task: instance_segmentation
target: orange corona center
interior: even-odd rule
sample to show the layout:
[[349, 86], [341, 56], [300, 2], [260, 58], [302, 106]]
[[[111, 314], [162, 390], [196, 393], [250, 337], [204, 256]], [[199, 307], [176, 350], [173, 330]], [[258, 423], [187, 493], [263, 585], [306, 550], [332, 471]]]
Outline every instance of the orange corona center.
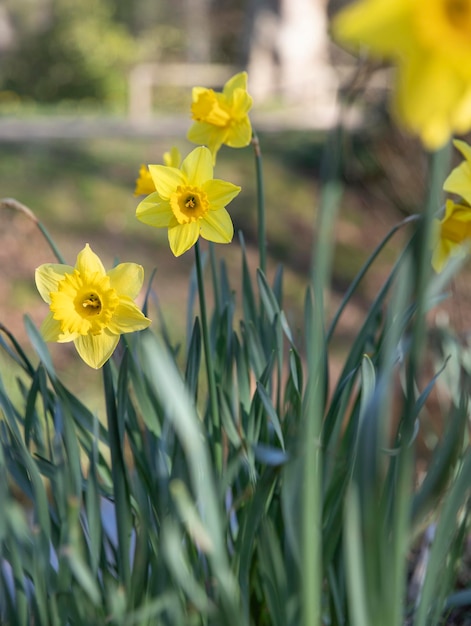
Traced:
[[206, 214], [209, 209], [209, 203], [206, 192], [199, 187], [191, 186], [178, 186], [176, 190], [170, 197], [170, 203], [173, 213], [179, 224], [184, 224], [196, 221], [202, 218]]
[[453, 58], [456, 53], [461, 54], [464, 50], [467, 55], [471, 49], [471, 0], [430, 0], [426, 11], [421, 2], [416, 2], [415, 17], [420, 41], [429, 48], [443, 50], [445, 55], [449, 55]]
[[469, 32], [471, 24], [471, 4], [470, 0], [445, 0], [445, 12], [448, 19], [451, 24], [456, 30]]
[[[102, 305], [100, 297], [97, 293], [87, 293], [84, 298], [81, 294], [77, 299], [76, 306], [81, 315], [88, 317], [94, 316], [100, 314], [102, 310]], [[79, 309], [81, 305], [82, 309]]]

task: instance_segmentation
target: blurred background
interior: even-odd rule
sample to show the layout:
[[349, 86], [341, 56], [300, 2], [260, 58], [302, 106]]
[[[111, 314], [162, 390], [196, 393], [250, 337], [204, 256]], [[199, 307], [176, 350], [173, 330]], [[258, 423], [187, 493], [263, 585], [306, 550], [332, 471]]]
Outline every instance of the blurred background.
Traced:
[[[279, 96], [298, 101], [302, 97], [327, 99], [326, 89], [333, 91], [336, 82], [328, 65], [327, 7], [325, 0], [171, 0], [84, 0], [80, 4], [71, 0], [2, 0], [0, 4], [1, 104], [4, 110], [14, 111], [17, 106], [51, 105], [65, 111], [104, 110], [123, 113], [136, 94], [130, 93], [139, 73], [143, 82], [152, 80], [163, 88], [197, 78], [200, 71], [193, 69], [185, 75], [181, 67], [177, 78], [161, 64], [222, 64], [250, 69], [253, 93], [258, 99]], [[173, 106], [170, 90], [162, 89], [154, 98], [160, 110]], [[179, 98], [176, 105], [183, 111]]]
[[[347, 286], [374, 247], [397, 221], [421, 208], [426, 159], [418, 143], [391, 125], [386, 105], [390, 80], [389, 68], [372, 67], [358, 61], [330, 42], [329, 18], [342, 1], [303, 0], [0, 0], [0, 198], [12, 197], [29, 207], [46, 226], [71, 265], [87, 241], [109, 267], [117, 260], [142, 263], [148, 278], [155, 267], [154, 305], [160, 304], [174, 341], [184, 340], [188, 279], [193, 261], [192, 251], [175, 260], [168, 247], [166, 231], [148, 228], [135, 219], [134, 183], [141, 163], [161, 163], [163, 153], [176, 144], [184, 156], [194, 147], [184, 139], [190, 123], [191, 86], [198, 85], [220, 89], [229, 76], [243, 68], [249, 71], [249, 90], [254, 98], [252, 122], [260, 137], [264, 163], [267, 204], [267, 230], [270, 278], [279, 262], [285, 265], [286, 313], [295, 333], [300, 324], [313, 240], [318, 192], [326, 137], [340, 118], [349, 130], [342, 144], [341, 175], [346, 187], [337, 231], [331, 309], [337, 306]], [[23, 214], [3, 208], [0, 215], [0, 322], [21, 339], [24, 335], [23, 314], [28, 313], [39, 324], [48, 311], [34, 287], [34, 268], [55, 259], [33, 222]], [[236, 231], [243, 230], [253, 268], [257, 265], [255, 173], [251, 146], [241, 150], [221, 149], [215, 176], [242, 186], [242, 192], [230, 207]], [[339, 352], [357, 328], [363, 312], [387, 272], [402, 240], [400, 234], [382, 255], [342, 322], [337, 342]], [[70, 363], [77, 363], [71, 344], [50, 347], [72, 386], [89, 384], [82, 363], [79, 381]], [[229, 266], [236, 292], [240, 253], [237, 235], [231, 245], [217, 247], [217, 255]]]

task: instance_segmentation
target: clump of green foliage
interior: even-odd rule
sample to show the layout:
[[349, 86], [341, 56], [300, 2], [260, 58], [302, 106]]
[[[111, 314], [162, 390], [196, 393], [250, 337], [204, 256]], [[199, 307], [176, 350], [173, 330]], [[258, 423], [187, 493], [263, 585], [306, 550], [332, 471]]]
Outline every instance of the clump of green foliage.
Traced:
[[[447, 163], [447, 150], [436, 154], [430, 162], [430, 187], [423, 214], [400, 223], [374, 251], [352, 283], [332, 320], [326, 318], [325, 298], [330, 284], [336, 214], [342, 192], [337, 136], [326, 147], [310, 283], [306, 291], [303, 330], [294, 334], [283, 312], [283, 267], [279, 268], [271, 284], [262, 269], [250, 272], [241, 235], [240, 292], [235, 290], [223, 257], [218, 261], [214, 248], [209, 247], [206, 277], [212, 287], [212, 309], [196, 316], [193, 303], [205, 299], [201, 276], [190, 278], [187, 343], [174, 345], [165, 327], [123, 336], [121, 353], [103, 367], [106, 424], [64, 386], [38, 331], [28, 318], [25, 325], [36, 355], [32, 360], [5, 327], [0, 347], [19, 371], [15, 395], [0, 379], [1, 440], [0, 613], [4, 624], [239, 625], [341, 624], [399, 626], [407, 619], [416, 626], [444, 623], [448, 611], [464, 597], [452, 592], [469, 525], [469, 476], [471, 460], [467, 430], [469, 363], [467, 352], [450, 330], [432, 338], [440, 353], [435, 371], [425, 378], [423, 354], [431, 342], [426, 312], [440, 301], [458, 262], [452, 262], [443, 275], [430, 275], [431, 224]], [[338, 380], [329, 379], [329, 362], [337, 324], [356, 289], [388, 241], [400, 229], [409, 229], [409, 239], [367, 313], [345, 356]], [[442, 437], [419, 485], [415, 473], [416, 447], [423, 411], [433, 389], [444, 376], [449, 381], [451, 398]], [[425, 528], [435, 536], [421, 577], [414, 588], [408, 583], [410, 551]], [[144, 311], [149, 313], [153, 286], [149, 285]], [[208, 376], [214, 376], [216, 395], [212, 395]]]

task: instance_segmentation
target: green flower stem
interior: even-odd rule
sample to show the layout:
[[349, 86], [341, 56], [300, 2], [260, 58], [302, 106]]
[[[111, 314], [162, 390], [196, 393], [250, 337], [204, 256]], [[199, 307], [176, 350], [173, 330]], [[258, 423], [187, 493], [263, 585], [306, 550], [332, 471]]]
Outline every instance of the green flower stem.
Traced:
[[218, 279], [217, 262], [215, 252], [215, 247], [213, 242], [209, 242], [210, 263], [211, 267], [213, 283], [213, 289], [215, 301], [215, 309], [219, 315], [221, 311], [221, 299], [218, 286]]
[[[216, 441], [219, 442], [220, 438], [220, 420], [217, 396], [216, 383], [212, 355], [210, 346], [209, 331], [207, 319], [206, 305], [203, 278], [201, 255], [199, 245], [199, 240], [195, 245], [195, 257], [201, 320], [204, 351], [210, 404], [210, 410], [213, 432]], [[221, 452], [219, 443], [218, 442], [216, 459], [219, 470], [221, 467]]]
[[303, 407], [302, 447], [304, 461], [302, 491], [301, 545], [305, 546], [302, 557], [301, 569], [303, 606], [302, 626], [317, 626], [321, 625], [322, 553], [322, 480], [323, 452], [321, 443], [323, 417], [325, 410], [325, 386], [327, 379], [326, 362], [327, 346], [324, 327], [325, 316], [324, 291], [329, 288], [333, 247], [333, 231], [342, 189], [337, 180], [324, 182], [318, 214], [317, 243], [313, 257], [311, 276], [311, 295], [313, 299], [309, 316], [307, 347], [308, 369]]
[[258, 235], [259, 257], [259, 265], [261, 270], [265, 275], [266, 271], [266, 233], [265, 210], [265, 201], [263, 176], [262, 157], [260, 145], [258, 137], [254, 131], [252, 139], [252, 144], [254, 149], [257, 185], [257, 198], [258, 220]]
[[109, 445], [111, 456], [111, 471], [113, 486], [117, 534], [118, 569], [120, 581], [127, 590], [130, 585], [130, 561], [131, 512], [125, 466], [118, 424], [118, 413], [116, 403], [116, 392], [113, 381], [110, 362], [108, 360], [103, 367], [103, 379], [108, 427]]
[[55, 244], [49, 233], [45, 227], [37, 218], [31, 209], [25, 205], [12, 198], [5, 198], [0, 201], [0, 208], [4, 208], [16, 210], [21, 212], [34, 222], [43, 235], [60, 264], [67, 264]]
[[307, 356], [308, 368], [305, 394], [303, 400], [303, 419], [300, 444], [303, 458], [301, 526], [301, 544], [304, 548], [301, 561], [302, 599], [302, 626], [319, 626], [322, 622], [322, 597], [323, 575], [322, 569], [323, 547], [322, 542], [323, 480], [322, 471], [323, 465], [322, 432], [323, 417], [325, 412], [325, 388], [328, 374], [326, 364], [327, 347], [325, 331], [325, 311], [324, 294], [329, 288], [331, 280], [335, 222], [343, 190], [339, 175], [340, 165], [341, 127], [333, 130], [326, 145], [326, 150], [323, 175], [323, 181], [317, 214], [316, 243], [311, 260], [311, 300], [306, 314], [307, 320]]
[[56, 246], [54, 242], [49, 233], [43, 224], [38, 219], [37, 226], [47, 241], [52, 251], [56, 257], [60, 264], [66, 264], [66, 262]]

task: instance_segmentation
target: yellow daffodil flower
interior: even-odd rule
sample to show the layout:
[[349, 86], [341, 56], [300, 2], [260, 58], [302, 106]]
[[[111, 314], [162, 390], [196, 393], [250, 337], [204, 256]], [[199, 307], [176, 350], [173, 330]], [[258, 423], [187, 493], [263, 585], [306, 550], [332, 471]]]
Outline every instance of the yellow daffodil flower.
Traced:
[[229, 243], [233, 236], [233, 223], [225, 207], [240, 191], [240, 187], [221, 180], [213, 179], [213, 168], [211, 152], [205, 147], [197, 147], [183, 161], [180, 168], [158, 165], [148, 165], [156, 190], [139, 203], [135, 216], [144, 223], [157, 228], [168, 228], [168, 237], [171, 250], [175, 256], [180, 256], [194, 245], [200, 236], [215, 243]]
[[[139, 175], [137, 179], [134, 194], [135, 196], [148, 195], [155, 191], [155, 186], [151, 175], [146, 165], [142, 164], [139, 171]], [[163, 161], [165, 165], [178, 168], [181, 162], [181, 154], [177, 147], [172, 147], [171, 150], [163, 154]]]
[[471, 0], [358, 0], [338, 13], [333, 22], [332, 28], [334, 37], [341, 43], [353, 46], [364, 45], [375, 57], [391, 60], [397, 65], [394, 100], [394, 111], [400, 121], [411, 131], [419, 135], [427, 149], [436, 149], [443, 145], [454, 132], [463, 133], [471, 128]]
[[142, 287], [144, 275], [142, 266], [132, 263], [123, 263], [106, 272], [100, 259], [86, 243], [85, 248], [78, 254], [75, 267], [63, 264], [44, 264], [37, 268], [35, 276], [36, 285], [43, 300], [49, 304], [50, 312], [42, 324], [41, 333], [45, 340], [62, 343], [73, 341], [80, 356], [90, 367], [98, 369], [110, 358], [118, 343], [121, 334], [142, 330], [151, 323], [133, 302]]
[[445, 266], [449, 257], [464, 254], [463, 244], [467, 242], [471, 241], [471, 207], [464, 204], [456, 204], [451, 200], [447, 200], [443, 219], [439, 220], [435, 220], [434, 226], [435, 234], [434, 239], [436, 243], [434, 249], [432, 257], [432, 266], [437, 273], [441, 272]]
[[188, 133], [188, 139], [194, 143], [206, 145], [213, 155], [213, 164], [220, 147], [224, 144], [234, 148], [246, 147], [250, 142], [252, 137], [252, 129], [248, 114], [252, 106], [252, 98], [247, 91], [247, 72], [241, 72], [229, 79], [224, 86], [222, 93], [202, 87], [194, 87], [192, 93], [192, 104], [191, 111], [194, 122]]
[[460, 165], [453, 169], [449, 176], [445, 181], [443, 188], [447, 192], [455, 194], [463, 198], [471, 207], [471, 146], [464, 141], [456, 140], [453, 143], [456, 148], [461, 152], [465, 159]]

